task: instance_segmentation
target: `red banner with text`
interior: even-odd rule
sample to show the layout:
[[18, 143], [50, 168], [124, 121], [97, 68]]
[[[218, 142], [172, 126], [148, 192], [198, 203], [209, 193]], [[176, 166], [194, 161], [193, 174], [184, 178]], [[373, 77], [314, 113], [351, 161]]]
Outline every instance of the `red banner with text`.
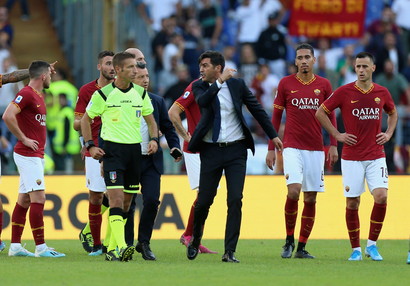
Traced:
[[310, 38], [318, 38], [322, 37], [333, 38], [339, 38], [343, 37], [350, 38], [358, 38], [363, 36], [364, 30], [364, 24], [366, 8], [366, 0], [293, 0], [290, 5], [291, 15], [289, 25], [289, 34], [296, 36], [306, 36]]

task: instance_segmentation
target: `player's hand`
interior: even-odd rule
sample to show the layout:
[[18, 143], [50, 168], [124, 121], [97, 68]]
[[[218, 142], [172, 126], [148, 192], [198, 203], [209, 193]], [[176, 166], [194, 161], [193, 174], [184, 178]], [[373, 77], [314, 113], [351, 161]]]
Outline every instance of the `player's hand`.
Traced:
[[276, 156], [275, 150], [268, 150], [268, 152], [266, 156], [266, 164], [270, 170], [274, 170], [273, 169], [274, 164], [275, 166]]
[[38, 149], [38, 144], [39, 144], [37, 140], [30, 139], [26, 137], [26, 138], [22, 140], [22, 143], [26, 146], [33, 150], [33, 151], [37, 151]]
[[338, 141], [348, 145], [353, 145], [357, 143], [357, 136], [356, 136], [352, 134], [344, 133], [340, 133], [334, 137]]
[[279, 137], [276, 137], [272, 139], [273, 144], [274, 144], [277, 151], [282, 152], [283, 150], [283, 144]]
[[391, 139], [391, 135], [386, 134], [388, 133], [380, 132], [381, 133], [377, 134], [376, 139], [376, 143], [380, 145], [384, 145], [386, 143]]
[[56, 74], [55, 66], [57, 62], [56, 60], [55, 62], [54, 62], [50, 64], [51, 74]]
[[184, 136], [184, 141], [188, 142], [189, 143], [192, 137], [190, 133], [188, 132], [187, 131], [185, 138]]
[[148, 144], [148, 155], [152, 155], [156, 153], [158, 149], [158, 145], [157, 141], [153, 140], [151, 140]]
[[337, 146], [330, 146], [329, 151], [328, 150], [326, 161], [328, 161], [330, 166], [332, 166], [336, 163], [338, 159], [338, 155]]
[[101, 159], [105, 154], [104, 150], [98, 147], [94, 146], [89, 149], [89, 154], [90, 152], [91, 157], [97, 160]]
[[220, 77], [223, 82], [224, 82], [229, 79], [233, 77], [233, 75], [238, 71], [235, 69], [229, 68], [225, 68], [221, 76]]

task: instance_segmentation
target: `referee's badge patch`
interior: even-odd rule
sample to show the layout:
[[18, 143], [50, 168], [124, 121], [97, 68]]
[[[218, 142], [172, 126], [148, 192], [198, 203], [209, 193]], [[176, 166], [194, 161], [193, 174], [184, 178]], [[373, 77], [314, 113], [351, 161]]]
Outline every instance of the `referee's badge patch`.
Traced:
[[109, 177], [112, 183], [115, 183], [117, 178], [117, 176], [116, 171], [113, 171], [109, 172]]
[[141, 116], [141, 110], [136, 110], [136, 117], [140, 118]]
[[190, 92], [188, 91], [186, 91], [183, 96], [184, 100], [185, 99], [190, 95]]

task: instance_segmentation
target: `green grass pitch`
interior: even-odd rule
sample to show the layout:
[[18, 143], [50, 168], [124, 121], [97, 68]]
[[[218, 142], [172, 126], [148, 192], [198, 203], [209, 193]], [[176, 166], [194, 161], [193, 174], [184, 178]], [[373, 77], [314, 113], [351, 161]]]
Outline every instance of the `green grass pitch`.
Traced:
[[[239, 240], [236, 256], [242, 262], [238, 264], [222, 263], [221, 259], [223, 248], [223, 240], [203, 240], [204, 245], [219, 252], [219, 254], [200, 254], [193, 262], [186, 259], [186, 248], [176, 240], [152, 240], [151, 247], [157, 257], [158, 261], [144, 261], [137, 252], [133, 260], [125, 263], [104, 261], [104, 257], [89, 257], [78, 240], [49, 240], [47, 244], [68, 255], [63, 258], [45, 258], [7, 257], [8, 246], [0, 255], [0, 285], [85, 285], [89, 286], [132, 285], [240, 285], [347, 285], [351, 286], [380, 285], [410, 285], [410, 265], [405, 264], [409, 245], [407, 240], [382, 240], [378, 242], [380, 252], [385, 260], [381, 262], [376, 262], [364, 257], [364, 261], [352, 262], [347, 261], [351, 251], [348, 240], [310, 240], [306, 249], [317, 257], [313, 260], [289, 259], [279, 258], [283, 241], [279, 240]], [[34, 250], [34, 242], [28, 241], [26, 247], [30, 251]]]

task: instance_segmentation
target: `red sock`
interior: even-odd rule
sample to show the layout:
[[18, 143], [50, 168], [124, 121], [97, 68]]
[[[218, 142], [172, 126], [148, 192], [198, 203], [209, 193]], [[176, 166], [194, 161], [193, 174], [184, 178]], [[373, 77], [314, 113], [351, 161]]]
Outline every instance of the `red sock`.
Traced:
[[385, 217], [387, 204], [380, 204], [374, 203], [373, 209], [371, 214], [370, 223], [369, 240], [377, 241], [378, 238], [382, 228], [384, 219]]
[[285, 205], [285, 211], [284, 209], [285, 215], [285, 222], [287, 235], [293, 235], [296, 223], [297, 216], [298, 210], [298, 200], [294, 200], [288, 197], [287, 198]]
[[26, 214], [28, 210], [28, 209], [24, 208], [17, 203], [16, 204], [12, 214], [12, 230], [11, 243], [21, 243], [21, 238], [24, 228], [26, 220]]
[[186, 229], [184, 233], [185, 236], [192, 236], [193, 234], [193, 226], [194, 216], [195, 204], [196, 206], [197, 198], [193, 203], [191, 207], [190, 214], [189, 213], [188, 223]]
[[1, 239], [2, 230], [3, 224], [3, 211], [1, 211], [0, 214], [0, 244], [2, 240]]
[[314, 202], [304, 202], [304, 208], [302, 213], [301, 224], [300, 234], [299, 238], [299, 242], [306, 243], [309, 237], [313, 227], [315, 219], [315, 207], [316, 203]]
[[346, 222], [349, 235], [350, 242], [352, 248], [360, 247], [360, 223], [358, 214], [358, 210], [355, 210], [346, 208]]
[[36, 245], [44, 244], [45, 243], [44, 238], [44, 225], [43, 216], [44, 204], [38, 203], [31, 203], [30, 206], [29, 218], [35, 244]]
[[89, 204], [89, 211], [88, 215], [90, 224], [90, 228], [94, 243], [94, 245], [101, 245], [101, 226], [102, 222], [101, 205], [94, 205], [90, 203]]

